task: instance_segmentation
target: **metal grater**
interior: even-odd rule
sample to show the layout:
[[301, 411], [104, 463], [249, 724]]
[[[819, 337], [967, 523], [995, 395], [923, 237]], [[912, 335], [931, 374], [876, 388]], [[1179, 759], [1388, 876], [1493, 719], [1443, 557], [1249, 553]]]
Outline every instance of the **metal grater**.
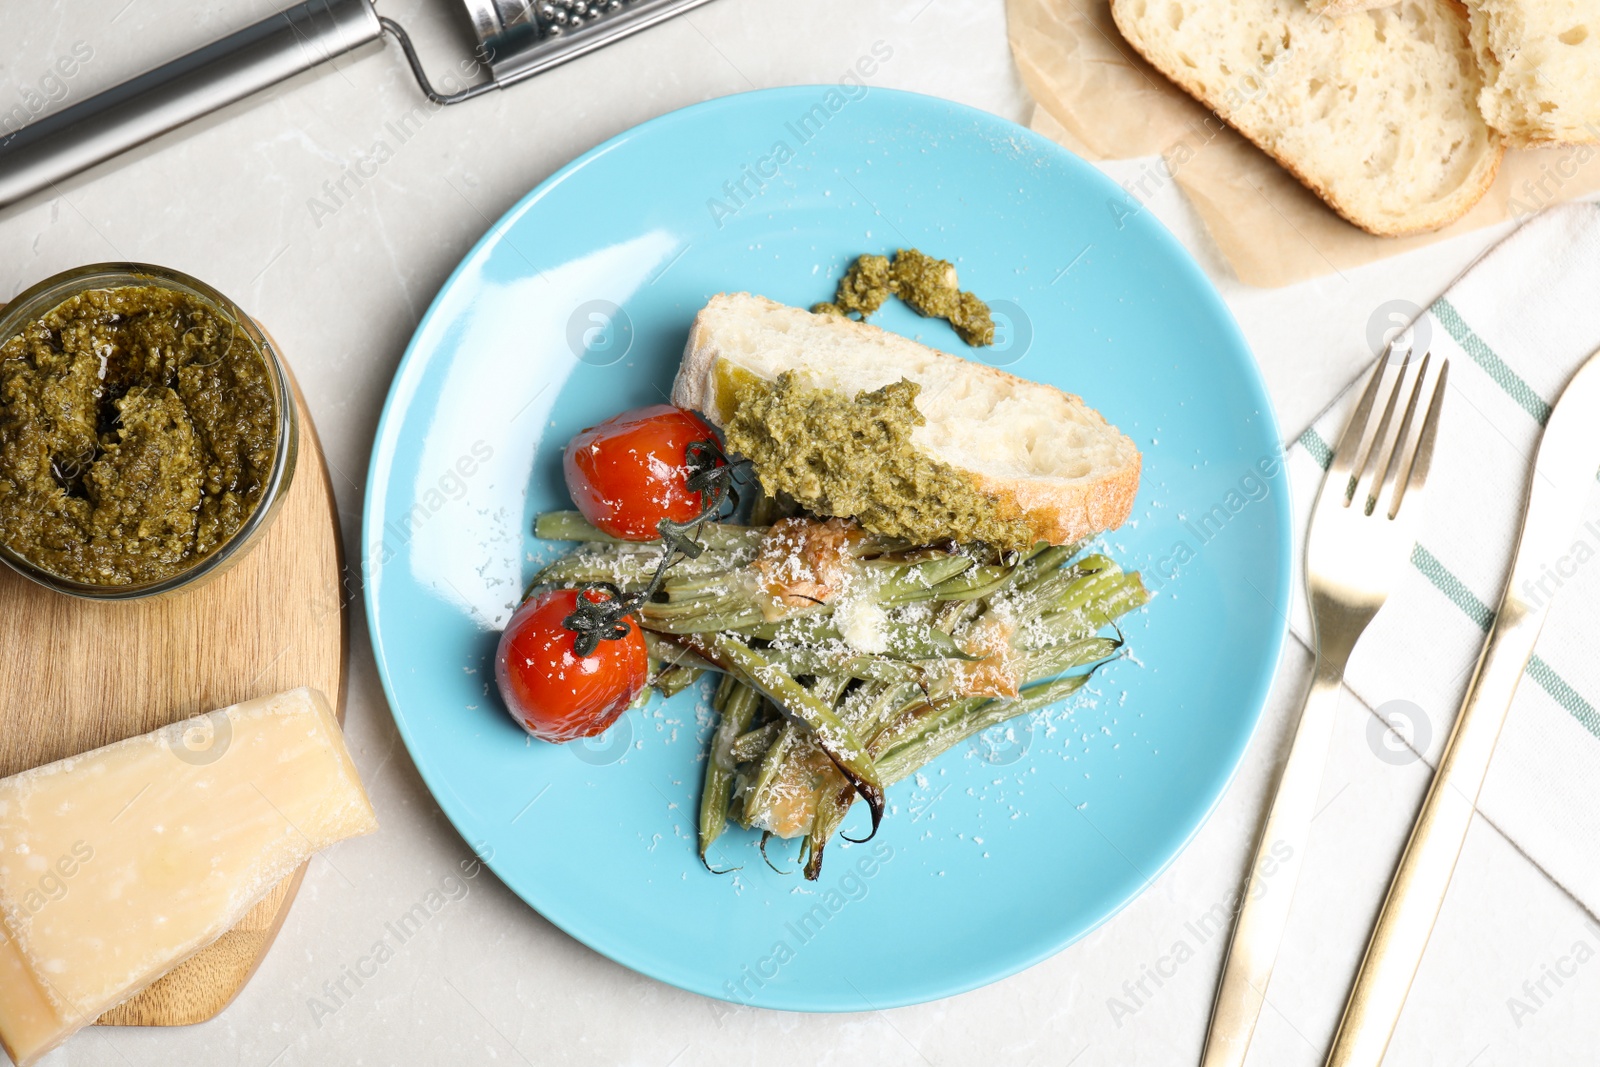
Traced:
[[307, 0], [97, 95], [16, 130], [0, 130], [0, 208], [17, 203], [95, 165], [262, 90], [359, 50], [378, 47], [386, 34], [397, 39], [422, 90], [436, 105], [454, 104], [515, 83], [674, 16], [709, 0], [460, 0], [476, 36], [478, 57], [489, 70], [489, 79], [458, 90], [441, 92], [432, 85], [405, 30], [395, 21], [378, 15], [370, 0]]
[[[447, 103], [530, 77], [706, 2], [708, 0], [462, 0], [475, 32], [479, 50], [491, 67], [493, 81], [448, 97], [434, 97]], [[388, 20], [380, 20], [400, 40], [425, 91], [429, 91], [426, 78], [401, 29]]]

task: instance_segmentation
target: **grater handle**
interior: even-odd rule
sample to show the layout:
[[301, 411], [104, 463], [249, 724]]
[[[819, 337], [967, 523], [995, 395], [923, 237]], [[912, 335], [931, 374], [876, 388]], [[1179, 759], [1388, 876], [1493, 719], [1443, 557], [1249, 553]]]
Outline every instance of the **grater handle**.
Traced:
[[369, 0], [307, 0], [175, 60], [17, 130], [5, 130], [0, 137], [0, 208], [16, 203], [67, 178], [211, 112], [381, 38], [383, 29]]

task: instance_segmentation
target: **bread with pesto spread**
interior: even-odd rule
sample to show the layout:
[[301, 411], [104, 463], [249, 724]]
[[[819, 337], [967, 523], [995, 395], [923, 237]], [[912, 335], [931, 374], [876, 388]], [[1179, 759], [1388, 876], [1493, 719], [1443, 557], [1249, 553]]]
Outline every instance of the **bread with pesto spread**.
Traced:
[[921, 543], [982, 541], [1005, 549], [1044, 543], [1067, 545], [1121, 525], [1130, 514], [1141, 472], [1141, 455], [1131, 440], [1077, 396], [929, 347], [866, 323], [831, 314], [816, 314], [745, 293], [715, 295], [694, 321], [673, 390], [673, 403], [701, 412], [724, 432], [728, 449], [749, 459], [765, 491], [787, 494], [813, 514], [854, 518], [868, 530]]

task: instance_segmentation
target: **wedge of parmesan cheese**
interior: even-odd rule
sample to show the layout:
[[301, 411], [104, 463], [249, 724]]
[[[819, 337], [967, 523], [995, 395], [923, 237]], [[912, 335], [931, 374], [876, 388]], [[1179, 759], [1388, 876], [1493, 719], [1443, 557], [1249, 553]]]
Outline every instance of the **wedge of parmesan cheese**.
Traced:
[[22, 955], [8, 927], [0, 922], [0, 1039], [14, 1062], [23, 1067], [55, 1047], [84, 1023], [73, 1022], [51, 1002]]
[[26, 1065], [226, 932], [271, 888], [323, 847], [376, 829], [375, 817], [326, 698], [314, 690], [301, 689], [231, 707], [0, 780], [0, 1038], [16, 1063]]

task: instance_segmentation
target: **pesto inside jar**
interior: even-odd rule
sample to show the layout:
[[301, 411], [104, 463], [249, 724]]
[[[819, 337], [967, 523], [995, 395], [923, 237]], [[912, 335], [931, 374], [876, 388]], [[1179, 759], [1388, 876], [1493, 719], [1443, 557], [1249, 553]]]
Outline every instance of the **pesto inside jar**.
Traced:
[[253, 341], [228, 315], [197, 296], [152, 284], [84, 291], [63, 301], [0, 343], [0, 542], [42, 571], [71, 581], [102, 586], [141, 585], [177, 576], [225, 545], [259, 508], [272, 476], [281, 422], [274, 370]]

